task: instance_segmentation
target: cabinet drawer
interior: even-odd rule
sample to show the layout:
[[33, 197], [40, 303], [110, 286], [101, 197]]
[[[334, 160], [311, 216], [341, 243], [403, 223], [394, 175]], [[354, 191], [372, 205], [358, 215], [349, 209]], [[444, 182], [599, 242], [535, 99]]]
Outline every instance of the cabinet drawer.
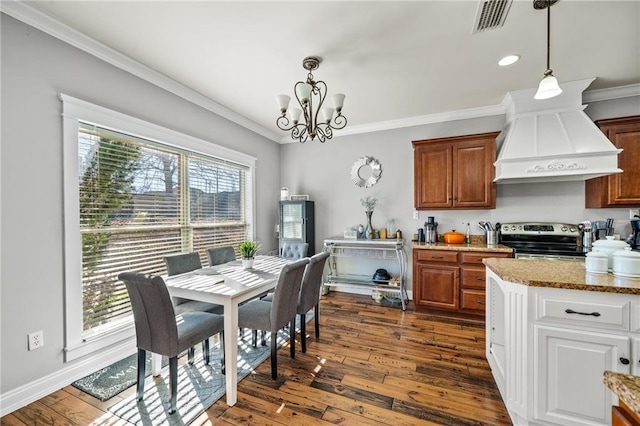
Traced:
[[416, 250], [416, 256], [418, 261], [423, 261], [446, 262], [457, 263], [458, 259], [458, 252], [454, 251], [432, 250]]
[[482, 260], [486, 258], [508, 258], [512, 257], [511, 253], [497, 252], [461, 252], [461, 263], [468, 264], [474, 264], [483, 265]]
[[555, 298], [551, 295], [541, 295], [538, 300], [538, 307], [536, 315], [536, 320], [549, 320], [557, 323], [570, 324], [574, 324], [582, 326], [591, 326], [603, 329], [629, 330], [630, 324], [630, 303], [627, 301], [610, 301], [604, 302], [585, 300], [570, 300], [562, 298]]
[[461, 289], [461, 300], [460, 304], [461, 309], [480, 311], [485, 312], [485, 292], [481, 290], [475, 290]]
[[466, 266], [462, 268], [461, 278], [462, 276], [462, 288], [470, 288], [484, 290], [486, 286], [485, 285], [486, 279], [485, 274], [485, 270], [484, 266], [480, 267], [470, 267]]

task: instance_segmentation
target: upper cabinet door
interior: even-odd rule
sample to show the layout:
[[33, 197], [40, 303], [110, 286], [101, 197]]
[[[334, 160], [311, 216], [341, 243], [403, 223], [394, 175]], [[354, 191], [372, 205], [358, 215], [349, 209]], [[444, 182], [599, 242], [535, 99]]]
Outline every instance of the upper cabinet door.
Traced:
[[436, 143], [432, 145], [423, 145], [415, 147], [414, 156], [414, 202], [416, 209], [439, 208], [451, 208], [453, 204], [452, 166], [453, 162], [451, 145], [447, 143], [443, 144]]
[[490, 209], [495, 208], [495, 185], [493, 181], [495, 172], [494, 164], [496, 157], [496, 144], [495, 139], [500, 132], [417, 141], [413, 141], [414, 149], [414, 205], [416, 209]]
[[634, 207], [640, 205], [640, 116], [629, 117], [597, 121], [596, 123], [614, 145], [624, 150], [618, 155], [618, 167], [624, 171], [618, 174], [587, 180], [585, 186], [585, 206], [589, 208], [612, 207]]

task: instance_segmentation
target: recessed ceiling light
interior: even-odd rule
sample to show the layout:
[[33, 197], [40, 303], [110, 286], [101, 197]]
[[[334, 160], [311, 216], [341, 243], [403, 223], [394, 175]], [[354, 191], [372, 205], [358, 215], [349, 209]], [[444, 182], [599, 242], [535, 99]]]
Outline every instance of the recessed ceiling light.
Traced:
[[508, 55], [502, 58], [498, 63], [499, 66], [507, 66], [512, 64], [516, 62], [520, 59], [520, 55], [514, 54], [512, 55]]

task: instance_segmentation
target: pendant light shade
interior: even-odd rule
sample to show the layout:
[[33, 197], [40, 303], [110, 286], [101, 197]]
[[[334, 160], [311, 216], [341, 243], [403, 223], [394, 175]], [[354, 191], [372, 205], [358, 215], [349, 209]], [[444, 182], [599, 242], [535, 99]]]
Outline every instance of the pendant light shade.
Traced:
[[534, 0], [534, 9], [547, 9], [547, 68], [537, 90], [536, 94], [534, 95], [534, 99], [539, 100], [552, 98], [562, 93], [562, 90], [559, 85], [557, 79], [553, 76], [553, 72], [550, 67], [550, 14], [551, 6], [559, 0]]
[[545, 73], [545, 77], [541, 81], [537, 91], [535, 95], [534, 94], [534, 99], [538, 100], [547, 99], [554, 97], [562, 93], [562, 89], [560, 88], [557, 80], [550, 71], [549, 74]]

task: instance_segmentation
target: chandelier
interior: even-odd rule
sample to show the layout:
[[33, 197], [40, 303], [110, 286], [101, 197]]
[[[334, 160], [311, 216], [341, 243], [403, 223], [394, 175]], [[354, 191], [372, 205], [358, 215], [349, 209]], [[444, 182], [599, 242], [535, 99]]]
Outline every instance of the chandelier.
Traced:
[[[291, 137], [303, 144], [310, 137], [312, 141], [317, 137], [321, 144], [333, 137], [333, 130], [343, 129], [347, 123], [347, 119], [341, 113], [345, 97], [345, 94], [333, 94], [333, 100], [334, 108], [323, 106], [327, 93], [327, 84], [322, 81], [315, 81], [312, 72], [318, 68], [321, 61], [319, 57], [305, 57], [302, 64], [308, 72], [306, 82], [300, 81], [295, 84], [294, 93], [300, 108], [288, 108], [291, 98], [286, 95], [278, 95], [276, 99], [282, 115], [276, 119], [276, 123], [279, 128], [286, 131], [291, 131]], [[321, 112], [323, 119], [318, 119]], [[300, 120], [302, 115], [302, 123]]]
[[559, 0], [534, 0], [534, 9], [539, 10], [547, 8], [547, 54], [546, 58], [547, 62], [546, 71], [544, 72], [544, 76], [539, 85], [537, 92], [533, 98], [539, 100], [542, 99], [548, 99], [556, 96], [562, 93], [562, 90], [559, 86], [557, 79], [553, 76], [553, 72], [550, 66], [550, 14], [551, 6]]

